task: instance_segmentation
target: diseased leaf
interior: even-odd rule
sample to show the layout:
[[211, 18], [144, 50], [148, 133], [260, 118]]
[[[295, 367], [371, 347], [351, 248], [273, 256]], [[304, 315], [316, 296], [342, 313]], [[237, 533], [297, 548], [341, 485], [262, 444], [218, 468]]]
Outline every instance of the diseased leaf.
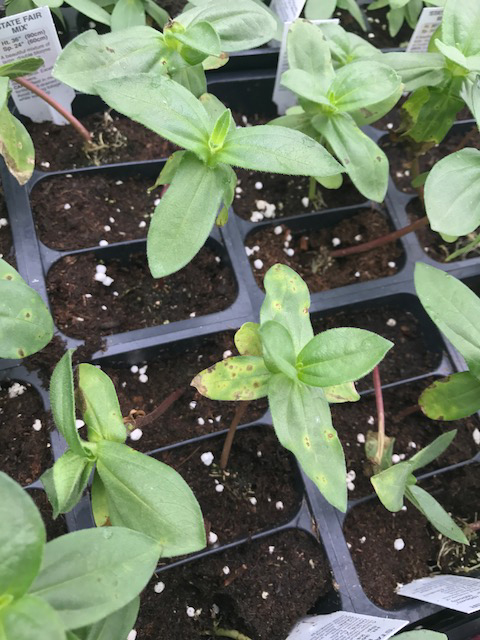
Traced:
[[454, 123], [457, 114], [464, 106], [463, 100], [458, 97], [458, 89], [452, 85], [448, 89], [444, 87], [423, 87], [414, 92], [404, 104], [402, 108], [406, 110], [412, 121], [412, 125], [406, 133], [417, 142], [425, 142], [430, 141], [438, 144], [442, 141]]
[[236, 347], [240, 354], [240, 355], [251, 356], [262, 356], [262, 345], [259, 333], [259, 323], [248, 322], [243, 324], [241, 328], [236, 333], [234, 339]]
[[29, 495], [17, 483], [4, 473], [0, 471], [0, 521], [2, 525], [0, 529], [0, 594], [14, 598], [21, 598], [28, 589], [40, 569], [46, 538], [45, 528], [39, 512]]
[[0, 102], [2, 105], [0, 109], [0, 154], [4, 159], [9, 171], [21, 185], [25, 184], [30, 178], [33, 172], [35, 155], [33, 143], [27, 130], [21, 122], [11, 114], [8, 108], [7, 102], [9, 87], [9, 77], [0, 77]]
[[360, 396], [356, 390], [354, 381], [329, 387], [324, 387], [323, 389], [326, 399], [330, 404], [334, 403], [355, 402], [359, 400]]
[[371, 478], [372, 484], [382, 504], [391, 512], [396, 512], [400, 510], [404, 503], [404, 497], [409, 479], [412, 475], [412, 468], [408, 461], [406, 462], [401, 462], [379, 473]]
[[340, 511], [345, 511], [347, 505], [346, 470], [343, 449], [336, 432], [332, 425], [329, 407], [322, 390], [292, 380], [283, 374], [274, 374], [269, 383], [268, 399], [274, 427], [281, 444], [295, 455], [304, 472], [315, 484], [327, 500]]
[[18, 77], [21, 77], [29, 75], [33, 73], [41, 67], [44, 63], [43, 58], [32, 57], [19, 59], [0, 66], [0, 77], [7, 77], [11, 79]]
[[419, 399], [419, 404], [425, 415], [434, 420], [444, 420], [449, 421], [462, 419], [472, 415], [480, 410], [480, 381], [469, 372], [456, 373], [436, 381], [423, 391]]
[[191, 383], [203, 396], [216, 400], [228, 400], [233, 401], [258, 399], [267, 395], [268, 383], [272, 374], [266, 367], [262, 358], [253, 356], [238, 356], [232, 358], [228, 358], [197, 374]]
[[115, 388], [112, 381], [101, 369], [89, 364], [79, 364], [78, 369], [78, 393], [83, 417], [88, 429], [88, 439], [92, 442], [103, 440], [108, 440], [121, 443], [125, 442], [127, 435]]
[[295, 352], [298, 353], [314, 336], [309, 314], [310, 302], [310, 295], [307, 285], [295, 271], [286, 265], [275, 264], [265, 273], [264, 284], [266, 294], [260, 310], [260, 319], [261, 325], [270, 320], [281, 323], [289, 332], [293, 341]]
[[381, 361], [393, 344], [389, 341], [369, 331], [353, 328], [337, 328], [325, 331], [312, 338], [297, 356], [297, 365], [298, 376], [304, 383], [320, 387], [329, 387], [354, 381], [365, 376]]
[[162, 557], [168, 557], [195, 552], [205, 547], [206, 543], [204, 524], [201, 511], [197, 501], [188, 485], [174, 469], [159, 461], [118, 443], [103, 441], [98, 444], [97, 470], [105, 488], [110, 522], [115, 526], [124, 526], [148, 535], [160, 545]]

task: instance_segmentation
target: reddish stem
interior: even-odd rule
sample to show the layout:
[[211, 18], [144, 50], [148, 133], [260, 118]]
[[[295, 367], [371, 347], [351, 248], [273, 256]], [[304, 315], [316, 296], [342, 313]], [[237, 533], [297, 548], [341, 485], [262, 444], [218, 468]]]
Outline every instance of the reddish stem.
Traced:
[[226, 437], [220, 460], [220, 470], [226, 470], [232, 446], [237, 428], [249, 404], [249, 401], [242, 401], [237, 407]]
[[373, 371], [373, 376], [378, 422], [378, 444], [375, 459], [377, 464], [380, 465], [383, 457], [385, 446], [385, 417], [383, 395], [382, 391], [380, 375], [378, 366], [376, 366]]
[[87, 142], [91, 142], [91, 134], [70, 112], [63, 107], [54, 99], [41, 89], [29, 81], [24, 78], [15, 78], [14, 81], [39, 97], [53, 108], [68, 121]]
[[339, 258], [369, 251], [376, 248], [393, 242], [408, 234], [429, 224], [428, 216], [425, 216], [403, 228], [381, 237], [362, 244], [343, 249], [339, 249], [331, 252], [330, 256], [334, 258]]
[[173, 392], [156, 408], [150, 413], [144, 416], [140, 417], [135, 420], [135, 427], [141, 428], [151, 423], [157, 419], [168, 410], [169, 407], [181, 397], [186, 390], [185, 388], [180, 388]]

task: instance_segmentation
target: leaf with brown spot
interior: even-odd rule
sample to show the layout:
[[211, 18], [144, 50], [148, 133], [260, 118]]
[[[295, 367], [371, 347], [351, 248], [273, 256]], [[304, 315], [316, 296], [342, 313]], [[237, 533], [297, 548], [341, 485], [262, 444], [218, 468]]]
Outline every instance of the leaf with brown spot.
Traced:
[[214, 400], [225, 400], [230, 401], [259, 399], [267, 395], [268, 383], [272, 375], [266, 367], [262, 358], [254, 356], [239, 356], [228, 358], [201, 372], [190, 383], [204, 396]]

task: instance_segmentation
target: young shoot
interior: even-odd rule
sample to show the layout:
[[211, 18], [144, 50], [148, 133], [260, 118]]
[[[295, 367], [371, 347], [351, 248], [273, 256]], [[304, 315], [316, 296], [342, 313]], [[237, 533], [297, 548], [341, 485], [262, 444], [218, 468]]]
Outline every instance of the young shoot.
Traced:
[[394, 438], [388, 438], [385, 434], [385, 419], [383, 407], [383, 397], [378, 368], [376, 368], [374, 381], [378, 418], [378, 433], [368, 432], [365, 448], [367, 457], [371, 462], [376, 473], [371, 479], [372, 484], [382, 504], [391, 512], [399, 512], [404, 505], [405, 498], [417, 508], [437, 530], [445, 536], [462, 544], [469, 544], [465, 535], [439, 503], [427, 492], [417, 485], [417, 480], [414, 474], [417, 470], [428, 465], [438, 457], [447, 449], [457, 432], [453, 430], [438, 437], [430, 444], [418, 452], [408, 460], [394, 464], [393, 457]]
[[[402, 86], [399, 75], [385, 64], [369, 59], [359, 60], [349, 63], [335, 71], [328, 41], [324, 36], [321, 28], [303, 20], [298, 20], [292, 25], [287, 41], [289, 68], [282, 76], [282, 84], [297, 95], [299, 106], [291, 108], [285, 116], [273, 120], [270, 124], [300, 131], [331, 149], [358, 190], [367, 198], [377, 202], [383, 202], [387, 190], [389, 169], [387, 157], [377, 144], [362, 131], [360, 127], [377, 120], [391, 110], [401, 96]], [[342, 183], [342, 174], [326, 178], [320, 175], [316, 176], [319, 183], [327, 188], [339, 188]]]
[[[56, 640], [76, 640], [80, 637], [100, 637], [93, 634], [95, 627], [101, 628], [106, 637], [112, 637], [108, 631], [120, 633], [119, 637], [125, 637], [137, 615], [139, 606], [138, 594], [143, 590], [155, 569], [162, 549], [157, 541], [141, 533], [121, 527], [111, 527], [107, 530], [88, 529], [61, 536], [46, 544], [46, 531], [39, 511], [27, 493], [7, 475], [0, 471], [0, 519], [2, 526], [0, 533], [0, 635], [3, 640], [17, 640], [25, 638]], [[74, 630], [79, 629], [78, 637]]]
[[415, 270], [415, 286], [417, 294], [427, 313], [439, 329], [465, 359], [469, 370], [450, 375], [435, 382], [420, 395], [419, 404], [423, 412], [431, 419], [451, 421], [467, 417], [480, 410], [480, 300], [473, 291], [459, 280], [439, 269], [422, 263], [417, 263]]
[[68, 44], [58, 58], [53, 73], [55, 77], [79, 91], [97, 95], [97, 83], [138, 74], [148, 74], [155, 78], [165, 75], [186, 87], [197, 97], [206, 92], [205, 70], [221, 67], [228, 61], [228, 53], [260, 46], [273, 38], [277, 29], [277, 22], [272, 13], [263, 5], [252, 0], [237, 0], [233, 6], [223, 0], [211, 0], [207, 2], [199, 2], [165, 24], [163, 33], [148, 26], [134, 26], [100, 36], [93, 30], [83, 33]]
[[54, 327], [52, 318], [48, 309], [40, 295], [26, 284], [17, 271], [4, 260], [0, 258], [0, 358], [6, 358], [17, 359], [29, 356], [43, 349], [52, 339]]
[[178, 473], [166, 465], [125, 445], [127, 433], [113, 384], [109, 377], [98, 368], [88, 364], [80, 364], [77, 369], [78, 386], [76, 392], [77, 403], [87, 428], [87, 440], [80, 437], [76, 427], [74, 382], [72, 366], [72, 350], [69, 350], [58, 363], [52, 375], [50, 389], [51, 407], [56, 426], [67, 442], [68, 450], [40, 477], [52, 505], [55, 517], [72, 509], [81, 499], [93, 470], [91, 493], [93, 515], [97, 526], [123, 526], [148, 535], [161, 545], [162, 556], [167, 557], [190, 553], [201, 549], [207, 544], [200, 506], [189, 487]]
[[305, 18], [309, 20], [324, 20], [332, 18], [336, 10], [344, 10], [348, 11], [364, 31], [366, 31], [366, 25], [364, 17], [360, 8], [356, 0], [307, 0], [304, 10]]
[[267, 271], [264, 281], [266, 295], [260, 311], [260, 323], [246, 322], [235, 335], [235, 343], [240, 355], [228, 358], [201, 372], [192, 380], [192, 385], [203, 395], [214, 400], [237, 401], [248, 401], [267, 396], [274, 426], [279, 442], [294, 454], [306, 475], [312, 480], [327, 500], [338, 509], [345, 511], [347, 503], [346, 470], [343, 448], [332, 424], [329, 403], [351, 402], [359, 399], [353, 382], [371, 371], [393, 345], [383, 338], [371, 332], [354, 328], [341, 328], [331, 329], [314, 336], [309, 314], [310, 298], [307, 286], [297, 273], [285, 265], [276, 264]]
[[404, 24], [406, 22], [411, 29], [415, 29], [419, 18], [422, 11], [425, 6], [444, 6], [446, 0], [375, 0], [367, 5], [367, 10], [377, 10], [383, 8], [389, 9], [386, 15], [387, 19], [389, 33], [392, 38], [396, 36]]

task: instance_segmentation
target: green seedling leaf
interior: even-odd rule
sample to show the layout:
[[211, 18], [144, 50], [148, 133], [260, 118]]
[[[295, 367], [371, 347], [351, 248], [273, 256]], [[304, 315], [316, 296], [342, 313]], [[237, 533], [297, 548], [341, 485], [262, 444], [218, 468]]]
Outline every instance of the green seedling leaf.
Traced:
[[127, 605], [91, 626], [81, 629], [76, 632], [82, 640], [124, 640], [134, 627], [138, 614], [140, 603], [138, 595]]
[[444, 634], [431, 631], [427, 630], [418, 630], [399, 634], [397, 637], [402, 640], [448, 640], [448, 637]]
[[229, 181], [221, 167], [209, 168], [191, 153], [187, 153], [181, 160], [169, 188], [156, 208], [152, 218], [147, 238], [147, 254], [150, 271], [155, 278], [160, 278], [175, 272], [187, 265], [203, 246], [214, 224], [223, 196], [223, 188]]
[[472, 148], [467, 148], [447, 156], [435, 164], [428, 176], [425, 186], [425, 205], [431, 228], [435, 231], [448, 235], [459, 236], [467, 235], [475, 230], [480, 224], [480, 151]]
[[326, 399], [330, 404], [335, 403], [354, 402], [358, 401], [360, 397], [356, 390], [354, 382], [349, 382], [342, 384], [323, 388]]
[[370, 58], [378, 55], [378, 49], [361, 37], [347, 31], [337, 24], [330, 23], [321, 25], [321, 30], [325, 36], [330, 49], [333, 63], [337, 67], [343, 66], [358, 59]]
[[309, 314], [310, 302], [310, 295], [307, 285], [295, 271], [286, 265], [276, 264], [267, 271], [264, 278], [264, 285], [266, 294], [260, 310], [260, 321], [262, 325], [270, 320], [277, 322], [287, 329], [293, 341], [295, 353], [299, 352], [314, 336]]
[[230, 109], [225, 109], [216, 121], [208, 142], [210, 149], [215, 152], [222, 148], [228, 133], [232, 128], [233, 121]]
[[16, 359], [26, 357], [39, 351], [48, 344], [53, 335], [53, 321], [49, 312], [40, 295], [26, 284], [16, 270], [11, 267], [6, 261], [0, 259], [0, 357]]
[[347, 10], [357, 22], [364, 31], [368, 30], [367, 29], [365, 19], [359, 6], [355, 0], [338, 0], [338, 7], [342, 9]]
[[169, 19], [169, 14], [163, 9], [153, 0], [144, 0], [144, 5], [146, 13], [154, 20], [160, 28], [163, 28]]
[[[132, 530], [119, 527], [109, 527], [100, 529], [90, 529], [79, 531], [62, 536], [48, 543], [45, 548], [45, 555], [41, 570], [31, 588], [31, 594], [45, 600], [59, 615], [66, 629], [75, 629], [95, 623], [128, 604], [146, 585], [156, 566], [160, 552], [160, 546], [152, 538]], [[101, 443], [111, 447], [123, 447], [116, 443]]]
[[269, 41], [275, 36], [277, 29], [277, 23], [273, 14], [265, 7], [251, 0], [237, 0], [233, 5], [222, 0], [212, 0], [184, 12], [175, 19], [186, 27], [204, 21], [209, 23], [214, 29], [220, 38], [222, 50], [228, 52], [245, 50], [257, 47]]
[[223, 147], [217, 154], [218, 161], [235, 166], [274, 173], [282, 173], [290, 175], [323, 176], [335, 175], [344, 171], [338, 163], [319, 143], [298, 131], [280, 127], [274, 127], [265, 125], [250, 127], [240, 127], [230, 132]]
[[414, 178], [411, 182], [412, 187], [416, 189], [417, 189], [425, 185], [427, 179], [430, 172], [431, 171], [427, 171], [420, 174]]
[[41, 599], [30, 595], [26, 595], [20, 599], [15, 601], [6, 608], [0, 618], [0, 635], [3, 640], [32, 640], [33, 637], [37, 640], [65, 640], [65, 634], [63, 625], [60, 618], [54, 610], [45, 602]]
[[12, 79], [29, 75], [38, 70], [44, 63], [42, 58], [31, 57], [29, 58], [25, 58], [8, 63], [0, 66], [0, 77], [6, 77]]
[[98, 443], [98, 453], [97, 470], [106, 490], [110, 521], [115, 526], [124, 526], [143, 533], [154, 539], [160, 545], [162, 556], [168, 557], [195, 552], [205, 547], [206, 543], [205, 532], [201, 510], [193, 493], [181, 476], [172, 468], [152, 458], [119, 443], [104, 441]]
[[107, 26], [110, 26], [111, 22], [111, 17], [109, 13], [93, 0], [65, 0], [65, 3], [75, 9], [80, 13], [85, 15], [96, 22], [98, 22]]
[[470, 56], [466, 56], [455, 47], [447, 45], [437, 38], [434, 43], [436, 47], [447, 59], [469, 71], [480, 71], [480, 55]]
[[297, 372], [295, 366], [295, 352], [292, 339], [287, 329], [282, 325], [274, 321], [267, 321], [261, 325], [259, 331], [262, 343], [263, 355], [264, 362], [268, 370], [272, 373], [283, 373], [288, 377], [294, 380], [297, 378]]
[[41, 476], [41, 480], [53, 509], [53, 517], [55, 518], [61, 513], [66, 513], [72, 509], [80, 500], [87, 486], [88, 480], [95, 463], [84, 456], [79, 456], [68, 449], [60, 458], [55, 461], [54, 465]]
[[244, 400], [248, 401], [267, 396], [269, 380], [272, 374], [266, 367], [263, 358], [251, 356], [237, 356], [239, 357], [228, 358], [201, 372], [192, 380], [191, 385], [197, 389], [201, 394], [211, 399], [235, 401]]
[[79, 456], [87, 456], [87, 452], [76, 428], [75, 409], [75, 401], [74, 384], [72, 362], [72, 355], [75, 349], [69, 349], [56, 365], [50, 380], [50, 398], [51, 408], [55, 424], [57, 428], [65, 439], [72, 452]]
[[262, 344], [259, 329], [260, 325], [258, 323], [248, 322], [243, 324], [241, 328], [236, 333], [234, 339], [236, 347], [240, 354], [246, 356], [262, 356]]
[[464, 104], [463, 100], [457, 96], [457, 90], [452, 86], [448, 89], [436, 87], [423, 87], [414, 92], [404, 104], [402, 108], [406, 110], [414, 124], [406, 133], [417, 142], [429, 141], [439, 143], [443, 140], [455, 121], [457, 113], [463, 108]]
[[414, 505], [429, 521], [437, 530], [445, 536], [453, 540], [462, 544], [468, 545], [469, 543], [465, 535], [439, 503], [429, 494], [421, 488], [415, 485], [410, 485], [406, 492], [406, 496]]
[[[370, 105], [378, 103], [388, 99], [393, 95], [397, 95], [401, 85], [400, 77], [393, 69], [385, 64], [371, 60], [360, 60], [349, 64], [337, 70], [335, 77], [329, 89], [329, 99], [341, 112], [353, 112], [362, 109], [367, 109]], [[371, 82], [372, 77], [375, 77], [375, 83]]]
[[185, 151], [176, 151], [169, 157], [162, 169], [157, 179], [152, 187], [149, 187], [148, 191], [149, 193], [156, 189], [159, 186], [164, 185], [168, 185], [172, 182], [178, 168], [183, 158], [187, 152]]
[[319, 133], [325, 137], [335, 154], [342, 163], [347, 173], [356, 187], [366, 198], [382, 203], [385, 197], [388, 184], [389, 165], [387, 157], [374, 141], [367, 136], [356, 124], [352, 117], [347, 114], [338, 113], [329, 117], [319, 114], [312, 119], [312, 123]]
[[403, 92], [403, 85], [400, 85], [397, 91], [387, 98], [379, 102], [370, 104], [368, 108], [364, 108], [350, 112], [350, 114], [358, 126], [364, 126], [368, 124], [374, 123], [391, 111], [401, 97]]
[[296, 20], [290, 28], [287, 43], [287, 51], [290, 70], [300, 70], [309, 74], [319, 82], [323, 89], [322, 93], [325, 97], [329, 87], [335, 76], [331, 58], [330, 47], [321, 30], [316, 26], [307, 21], [301, 20]]
[[476, 378], [480, 380], [480, 327], [478, 321], [480, 314], [480, 299], [463, 283], [439, 269], [421, 263], [417, 263], [414, 276], [417, 295], [429, 316], [441, 331], [466, 360], [471, 372]]
[[103, 439], [122, 443], [126, 440], [127, 434], [114, 385], [112, 381], [101, 369], [89, 364], [79, 364], [78, 369], [78, 396], [84, 420], [87, 426], [89, 442], [97, 442]]
[[412, 466], [412, 470], [414, 471], [426, 466], [438, 458], [449, 446], [457, 434], [457, 430], [452, 430], [452, 431], [445, 433], [438, 437], [431, 443], [422, 449], [408, 460], [409, 464]]
[[292, 380], [280, 373], [273, 376], [269, 383], [268, 398], [275, 431], [281, 444], [295, 455], [302, 468], [315, 484], [324, 496], [335, 507], [344, 513], [347, 504], [346, 471], [344, 453], [336, 432], [332, 425], [329, 407], [322, 390]]
[[210, 23], [204, 21], [202, 22], [197, 22], [185, 30], [178, 30], [178, 23], [173, 22], [171, 27], [166, 27], [164, 31], [165, 41], [168, 42], [168, 38], [174, 39], [179, 45], [178, 50], [180, 54], [189, 64], [194, 65], [201, 63], [209, 56], [219, 57], [221, 54], [221, 43], [218, 35]]
[[154, 78], [165, 74], [169, 71], [166, 63], [168, 50], [163, 42], [163, 36], [156, 30], [150, 27], [136, 26], [127, 30], [100, 35], [91, 30], [81, 34], [69, 43], [58, 57], [52, 75], [79, 91], [93, 95], [97, 94], [96, 83], [124, 77], [127, 69], [129, 74], [151, 74]]
[[410, 92], [427, 85], [431, 87], [441, 85], [447, 78], [447, 71], [444, 57], [439, 53], [417, 53], [394, 52], [383, 54], [381, 59], [383, 63], [391, 67], [399, 74], [404, 85], [405, 90]]
[[[294, 114], [289, 114], [276, 118], [268, 123], [268, 125], [275, 126], [279, 126], [297, 130], [308, 136], [315, 138], [318, 136], [317, 132], [311, 123], [311, 117], [305, 113], [296, 113]], [[325, 178], [327, 181], [329, 178]]]
[[[300, 97], [315, 103], [325, 105], [330, 111], [335, 109], [326, 96], [325, 82], [317, 75], [298, 69], [289, 69], [282, 74], [281, 81], [282, 85]], [[277, 121], [278, 125], [278, 120], [282, 120], [280, 117]]]
[[456, 48], [466, 56], [471, 56], [480, 53], [480, 6], [476, 0], [464, 0], [460, 3], [450, 0], [445, 3], [442, 24], [442, 40], [446, 44]]
[[325, 331], [312, 338], [297, 357], [297, 365], [298, 376], [304, 383], [319, 387], [328, 387], [354, 381], [363, 377], [373, 369], [393, 346], [391, 342], [371, 332], [365, 330], [352, 328], [338, 328]]
[[0, 104], [2, 105], [0, 109], [0, 154], [4, 159], [9, 172], [14, 176], [20, 185], [25, 184], [30, 178], [33, 172], [35, 155], [33, 143], [27, 130], [20, 121], [11, 114], [7, 104], [9, 89], [9, 78], [5, 77], [0, 77]]
[[[214, 95], [210, 93], [203, 93], [199, 98], [199, 100], [203, 106], [209, 117], [210, 125], [212, 127], [214, 126], [222, 114], [224, 114], [226, 110], [225, 105]], [[231, 127], [233, 128], [236, 126], [232, 118]]]
[[325, 20], [331, 18], [337, 6], [337, 0], [307, 0], [304, 11], [305, 16], [307, 20]]
[[0, 520], [2, 524], [0, 531], [0, 594], [14, 598], [19, 598], [25, 594], [40, 569], [46, 540], [46, 532], [40, 514], [31, 498], [17, 483], [4, 473], [0, 471]]
[[99, 475], [97, 470], [95, 470], [92, 483], [91, 492], [91, 496], [92, 510], [95, 523], [97, 527], [109, 526], [111, 524], [110, 519], [109, 512], [108, 499], [105, 487]]
[[412, 477], [412, 468], [409, 462], [401, 462], [387, 469], [372, 477], [371, 481], [377, 495], [384, 506], [391, 512], [397, 512], [402, 508], [404, 501], [404, 497], [408, 482]]
[[434, 420], [444, 420], [449, 421], [462, 419], [470, 416], [480, 410], [480, 381], [469, 372], [462, 372], [453, 374], [435, 382], [422, 393], [419, 399], [419, 404], [424, 414]]
[[111, 32], [123, 30], [130, 27], [137, 26], [144, 26], [146, 23], [146, 19], [144, 6], [142, 0], [116, 0], [111, 16]]

